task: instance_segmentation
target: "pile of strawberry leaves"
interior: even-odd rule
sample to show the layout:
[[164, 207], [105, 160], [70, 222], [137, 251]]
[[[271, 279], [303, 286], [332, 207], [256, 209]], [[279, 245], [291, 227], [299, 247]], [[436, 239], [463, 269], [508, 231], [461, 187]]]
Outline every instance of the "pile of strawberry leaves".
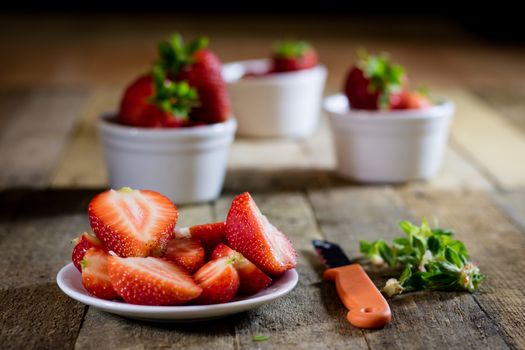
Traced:
[[386, 264], [391, 267], [402, 268], [402, 273], [397, 279], [393, 278], [388, 280], [382, 291], [390, 297], [401, 293], [422, 290], [465, 291], [474, 292], [485, 278], [477, 266], [470, 261], [466, 247], [461, 241], [453, 239], [453, 232], [447, 229], [431, 228], [424, 219], [421, 226], [416, 226], [408, 221], [403, 221], [398, 225], [407, 237], [399, 237], [394, 239], [391, 245], [387, 244], [383, 239], [372, 242], [360, 241], [360, 251], [376, 265], [382, 265]]

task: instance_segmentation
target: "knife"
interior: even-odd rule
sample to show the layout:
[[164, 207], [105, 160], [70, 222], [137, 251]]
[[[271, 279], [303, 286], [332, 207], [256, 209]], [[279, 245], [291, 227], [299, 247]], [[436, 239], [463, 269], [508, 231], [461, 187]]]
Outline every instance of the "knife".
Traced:
[[339, 296], [344, 305], [349, 309], [347, 316], [348, 321], [353, 325], [360, 328], [377, 328], [382, 327], [389, 323], [391, 319], [391, 311], [388, 303], [363, 269], [360, 264], [353, 264], [337, 244], [321, 240], [311, 240], [314, 248], [327, 268], [324, 273], [323, 278], [329, 281], [335, 281], [336, 289]]

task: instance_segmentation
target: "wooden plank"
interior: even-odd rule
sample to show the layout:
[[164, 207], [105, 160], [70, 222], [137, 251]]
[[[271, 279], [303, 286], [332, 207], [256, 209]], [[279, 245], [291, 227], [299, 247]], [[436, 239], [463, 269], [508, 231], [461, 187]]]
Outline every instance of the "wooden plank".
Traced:
[[471, 93], [464, 91], [449, 89], [443, 94], [455, 101], [457, 108], [456, 116], [452, 128], [452, 137], [454, 142], [463, 154], [477, 163], [481, 170], [489, 174], [498, 185], [503, 188], [525, 187], [525, 173], [522, 168], [525, 163], [525, 138], [520, 130], [516, 128], [498, 113], [480, 99]]
[[[141, 322], [120, 317], [90, 307], [86, 315], [76, 343], [76, 349], [98, 349], [102, 348], [121, 349], [135, 348], [140, 349], [144, 348], [153, 349], [174, 347], [186, 349], [212, 348], [217, 349], [234, 349], [234, 329], [230, 322], [218, 322], [214, 321], [184, 324], [162, 324]], [[179, 207], [180, 227], [214, 221], [210, 204], [201, 206], [183, 206]]]
[[[409, 294], [389, 300], [393, 314], [393, 321], [381, 330], [364, 332], [369, 348], [420, 349], [465, 348], [487, 349], [508, 348], [491, 319], [469, 293], [457, 293], [423, 292]], [[373, 240], [383, 238], [388, 240], [400, 234], [397, 229], [397, 222], [409, 216], [402, 201], [397, 197], [392, 189], [375, 187], [353, 188], [349, 187], [322, 191], [316, 190], [309, 193], [320, 226], [327, 238], [339, 243], [350, 254], [357, 256], [359, 239]], [[370, 275], [378, 285], [383, 285], [385, 278], [384, 273], [369, 268]]]
[[121, 93], [120, 89], [112, 87], [101, 87], [91, 91], [85, 106], [80, 113], [80, 117], [68, 145], [65, 148], [64, 153], [58, 165], [53, 174], [50, 185], [53, 187], [71, 187], [98, 188], [107, 186], [107, 176], [102, 147], [97, 135], [96, 121], [102, 114], [114, 111], [118, 108], [118, 103]]
[[37, 187], [42, 187], [48, 184], [51, 173], [56, 165], [79, 109], [85, 98], [85, 92], [80, 89], [69, 89], [51, 88], [49, 89], [32, 89], [26, 98], [22, 98], [17, 105], [8, 109], [9, 115], [0, 116], [3, 121], [3, 126], [0, 130], [0, 160], [2, 164], [2, 171], [0, 171], [0, 187], [24, 186]]
[[92, 193], [60, 191], [3, 191], [0, 196], [0, 274], [2, 278], [0, 289], [0, 341], [3, 349], [58, 348], [72, 348], [76, 338], [85, 309], [84, 305], [76, 302], [68, 297], [59, 290], [55, 282], [56, 274], [61, 267], [70, 261], [71, 247], [70, 240], [87, 227], [86, 199], [91, 197]]
[[432, 215], [439, 219], [441, 226], [454, 228], [458, 238], [464, 241], [469, 250], [472, 260], [478, 263], [483, 273], [487, 274], [487, 280], [478, 293], [472, 295], [487, 315], [495, 321], [507, 340], [515, 348], [525, 348], [525, 335], [522, 330], [525, 323], [525, 316], [523, 312], [525, 308], [525, 292], [522, 287], [525, 279], [525, 263], [523, 259], [523, 253], [525, 249], [525, 235], [489, 198], [486, 194], [477, 192], [458, 193], [454, 192], [419, 192], [405, 191], [401, 193], [411, 212], [417, 217], [424, 215]]
[[506, 117], [511, 122], [525, 132], [525, 93], [522, 86], [498, 86], [496, 87], [479, 86], [473, 89], [476, 94], [485, 101], [500, 112], [502, 116]]
[[[300, 277], [298, 286], [288, 295], [270, 304], [238, 316], [235, 323], [236, 341], [238, 349], [248, 349], [257, 348], [252, 339], [254, 335], [269, 335], [269, 340], [257, 345], [262, 349], [338, 349], [347, 348], [366, 349], [367, 346], [361, 331], [349, 326], [346, 320], [346, 314], [332, 287], [322, 282], [320, 277], [324, 269], [315, 255], [309, 240], [322, 237], [319, 231], [311, 208], [305, 196], [299, 193], [287, 192], [270, 194], [256, 194], [254, 198], [259, 207], [269, 220], [289, 236], [298, 252], [298, 270]], [[221, 199], [216, 205], [219, 220], [225, 218], [232, 198], [228, 196]]]
[[509, 192], [495, 192], [491, 193], [491, 196], [500, 207], [501, 209], [505, 211], [508, 216], [512, 218], [515, 222], [521, 226], [522, 230], [525, 230], [525, 190], [516, 190]]

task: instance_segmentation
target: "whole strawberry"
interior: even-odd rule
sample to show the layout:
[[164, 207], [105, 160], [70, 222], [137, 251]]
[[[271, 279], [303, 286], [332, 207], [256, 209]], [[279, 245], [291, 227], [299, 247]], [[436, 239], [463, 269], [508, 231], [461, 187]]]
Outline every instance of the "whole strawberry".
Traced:
[[375, 56], [360, 52], [358, 62], [350, 69], [345, 82], [344, 91], [348, 99], [351, 108], [355, 109], [376, 110], [389, 108], [392, 100], [396, 100], [396, 95], [402, 91], [408, 82], [404, 69], [402, 66], [391, 63], [386, 55], [381, 55]]
[[312, 68], [318, 65], [318, 61], [317, 54], [314, 48], [308, 43], [304, 41], [283, 41], [278, 44], [272, 57], [273, 63], [273, 72], [285, 72], [302, 70]]
[[191, 88], [187, 82], [174, 82], [168, 79], [165, 72], [161, 68], [157, 66], [149, 73], [138, 78], [126, 88], [123, 98], [122, 98], [118, 120], [122, 124], [138, 127], [180, 127], [189, 125], [189, 114], [192, 108], [199, 104], [198, 96], [196, 90]]
[[190, 114], [191, 119], [196, 122], [213, 123], [223, 122], [229, 118], [231, 114], [230, 102], [226, 84], [222, 78], [221, 63], [217, 56], [207, 48], [208, 44], [208, 39], [203, 36], [185, 44], [182, 38], [179, 34], [174, 34], [170, 40], [162, 42], [159, 46], [159, 54], [160, 58], [159, 65], [167, 72], [169, 77], [177, 81], [187, 81], [189, 85], [197, 90], [200, 102], [199, 106], [193, 109]]

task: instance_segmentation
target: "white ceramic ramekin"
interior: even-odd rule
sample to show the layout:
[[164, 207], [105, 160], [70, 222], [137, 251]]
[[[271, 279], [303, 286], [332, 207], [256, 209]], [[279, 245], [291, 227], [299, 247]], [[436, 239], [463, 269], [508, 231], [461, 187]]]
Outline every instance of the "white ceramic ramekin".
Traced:
[[449, 130], [454, 111], [454, 104], [450, 101], [443, 101], [431, 107], [415, 110], [377, 111], [353, 110], [349, 107], [347, 99], [344, 95], [338, 94], [324, 98], [323, 107], [329, 118], [335, 145], [338, 171], [341, 176], [361, 182], [393, 183], [419, 179], [429, 179], [437, 173], [441, 166], [447, 142]]
[[233, 62], [223, 65], [223, 76], [228, 86], [233, 112], [239, 123], [238, 133], [245, 136], [266, 137], [279, 137], [302, 138], [307, 137], [315, 131], [319, 118], [323, 91], [327, 73], [326, 68], [322, 65], [309, 69], [295, 72], [275, 73], [260, 76], [242, 77], [248, 72], [267, 72], [271, 64], [269, 59]]
[[210, 201], [216, 199], [220, 194], [224, 182], [230, 145], [232, 144], [237, 125], [236, 120], [232, 118], [222, 123], [186, 128], [167, 128], [161, 129], [128, 127], [115, 123], [113, 116], [104, 116], [99, 121], [98, 125], [101, 138], [103, 143], [110, 184], [111, 188], [118, 188], [126, 186], [139, 189], [149, 189], [157, 191], [167, 196], [176, 204], [184, 204]]

